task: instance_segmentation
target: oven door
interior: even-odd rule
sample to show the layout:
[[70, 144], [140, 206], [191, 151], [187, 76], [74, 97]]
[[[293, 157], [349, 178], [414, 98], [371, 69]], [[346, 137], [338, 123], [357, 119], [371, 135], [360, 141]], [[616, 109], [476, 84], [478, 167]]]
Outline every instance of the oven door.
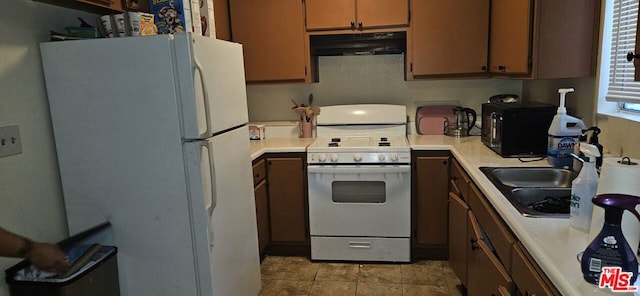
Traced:
[[334, 166], [308, 165], [309, 210], [310, 234], [316, 236], [403, 237], [407, 239], [410, 235], [410, 165], [338, 165]]

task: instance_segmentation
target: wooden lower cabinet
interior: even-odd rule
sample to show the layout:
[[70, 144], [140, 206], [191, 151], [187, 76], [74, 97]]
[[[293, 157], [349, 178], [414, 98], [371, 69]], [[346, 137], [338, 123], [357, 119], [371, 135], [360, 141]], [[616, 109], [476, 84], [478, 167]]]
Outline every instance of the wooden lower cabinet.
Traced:
[[468, 202], [470, 207], [474, 212], [486, 236], [495, 250], [496, 254], [500, 257], [503, 266], [509, 271], [511, 270], [512, 245], [517, 241], [514, 236], [493, 207], [480, 191], [475, 184], [471, 184]]
[[515, 284], [521, 295], [561, 295], [557, 289], [551, 284], [549, 279], [544, 274], [533, 260], [520, 242], [513, 245], [512, 272], [512, 276]]
[[433, 259], [442, 259], [446, 258], [446, 252], [448, 241], [448, 230], [446, 222], [448, 219], [448, 204], [449, 156], [448, 152], [416, 152], [413, 159], [414, 167], [414, 187], [413, 210], [414, 216], [413, 223], [414, 227], [413, 231], [414, 235], [413, 239], [414, 257]]
[[473, 212], [469, 210], [468, 219], [467, 233], [469, 240], [468, 239], [467, 260], [468, 273], [467, 286], [467, 295], [471, 296], [478, 295], [500, 295], [499, 287], [506, 287], [507, 291], [512, 291], [513, 282], [507, 271], [499, 260], [493, 253], [485, 241], [483, 237], [482, 231]]
[[308, 210], [306, 198], [306, 178], [304, 160], [303, 156], [298, 157], [266, 157], [267, 169], [267, 176], [271, 233], [271, 242], [290, 243], [304, 243], [309, 242], [308, 221], [307, 214]]
[[269, 243], [270, 239], [269, 214], [268, 200], [267, 189], [267, 185], [266, 180], [262, 180], [254, 189], [254, 193], [256, 206], [258, 238], [259, 246], [259, 250], [260, 254], [263, 254], [266, 247]]
[[459, 196], [452, 192], [449, 195], [449, 215], [448, 219], [449, 235], [448, 254], [449, 252], [449, 264], [451, 268], [461, 281], [464, 286], [468, 285], [467, 278], [467, 218], [469, 207]]
[[253, 172], [254, 196], [255, 200], [257, 231], [259, 246], [259, 252], [262, 256], [266, 247], [269, 243], [270, 239], [269, 212], [266, 176], [266, 162], [264, 159], [260, 159], [255, 161], [252, 168]]
[[[450, 266], [465, 287], [468, 295], [561, 295], [556, 288], [517, 239], [492, 205], [472, 181], [456, 160], [452, 158], [451, 189], [449, 195], [448, 214], [448, 249]], [[462, 196], [461, 191], [467, 192], [467, 196]]]

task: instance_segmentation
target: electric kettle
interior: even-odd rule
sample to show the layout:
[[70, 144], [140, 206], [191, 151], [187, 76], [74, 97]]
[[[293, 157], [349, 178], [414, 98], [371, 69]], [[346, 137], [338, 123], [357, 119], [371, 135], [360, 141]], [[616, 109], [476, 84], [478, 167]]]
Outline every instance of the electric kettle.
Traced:
[[457, 137], [465, 137], [470, 135], [470, 130], [474, 127], [476, 119], [476, 113], [472, 108], [460, 107], [458, 106], [452, 109], [456, 117], [455, 122], [451, 123], [447, 120], [445, 120], [444, 127], [444, 134], [448, 136]]

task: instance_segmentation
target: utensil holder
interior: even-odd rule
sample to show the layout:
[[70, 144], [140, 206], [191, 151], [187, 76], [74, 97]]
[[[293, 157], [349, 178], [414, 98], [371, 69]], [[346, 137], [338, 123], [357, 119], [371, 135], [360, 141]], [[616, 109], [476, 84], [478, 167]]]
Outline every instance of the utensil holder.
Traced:
[[299, 135], [300, 138], [311, 138], [312, 136], [312, 123], [311, 121], [301, 120], [299, 126], [300, 130]]

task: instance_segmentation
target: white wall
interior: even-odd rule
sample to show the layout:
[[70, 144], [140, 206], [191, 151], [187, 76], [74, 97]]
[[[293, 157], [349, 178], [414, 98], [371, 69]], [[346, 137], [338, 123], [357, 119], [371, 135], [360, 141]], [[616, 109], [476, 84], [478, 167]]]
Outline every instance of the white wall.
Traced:
[[595, 114], [594, 106], [594, 101], [596, 97], [595, 88], [595, 77], [584, 77], [586, 78], [566, 79], [542, 80], [536, 80], [524, 81], [523, 86], [523, 95], [533, 100], [559, 105], [559, 96], [558, 89], [570, 87], [574, 88], [575, 92], [567, 94], [565, 104], [570, 114], [582, 119], [587, 126], [592, 126], [595, 122], [594, 114]]
[[340, 104], [376, 103], [402, 104], [407, 106], [408, 114], [412, 121], [415, 114], [415, 108], [425, 104], [436, 104], [440, 102], [457, 102], [461, 105], [474, 108], [479, 115], [482, 103], [487, 101], [490, 96], [502, 93], [521, 94], [522, 81], [515, 80], [489, 79], [404, 81], [404, 55], [383, 55], [381, 56], [344, 56], [319, 58], [319, 83], [305, 84], [248, 85], [249, 121], [296, 120], [296, 115], [291, 109], [293, 99], [299, 103], [306, 103], [310, 92], [314, 97], [314, 105], [322, 106]]
[[[78, 25], [77, 16], [93, 23], [94, 15], [56, 7], [28, 0], [1, 0], [0, 6], [3, 16], [0, 21], [0, 126], [19, 125], [22, 142], [23, 154], [0, 158], [0, 226], [36, 240], [56, 242], [68, 236], [53, 137], [39, 51], [39, 42], [47, 41], [49, 30], [64, 32], [64, 27], [68, 25]], [[3, 274], [5, 269], [19, 261], [15, 259], [0, 258], [0, 268]], [[4, 279], [0, 283], [0, 296], [9, 295]]]

